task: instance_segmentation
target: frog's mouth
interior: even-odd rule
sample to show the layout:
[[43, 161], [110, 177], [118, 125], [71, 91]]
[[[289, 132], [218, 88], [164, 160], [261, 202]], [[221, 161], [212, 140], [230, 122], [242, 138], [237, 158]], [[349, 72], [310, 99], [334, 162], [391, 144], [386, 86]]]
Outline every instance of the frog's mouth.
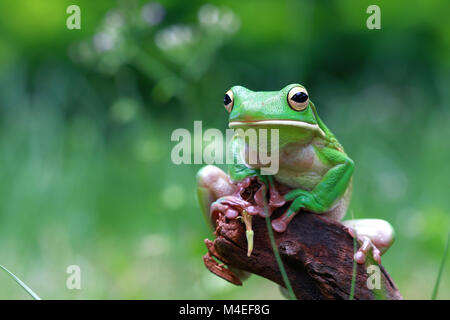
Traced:
[[229, 127], [233, 129], [236, 128], [252, 126], [265, 126], [269, 125], [280, 126], [287, 126], [296, 127], [313, 131], [316, 131], [325, 138], [325, 132], [316, 124], [311, 124], [306, 122], [289, 120], [260, 120], [258, 121], [233, 121], [229, 123]]

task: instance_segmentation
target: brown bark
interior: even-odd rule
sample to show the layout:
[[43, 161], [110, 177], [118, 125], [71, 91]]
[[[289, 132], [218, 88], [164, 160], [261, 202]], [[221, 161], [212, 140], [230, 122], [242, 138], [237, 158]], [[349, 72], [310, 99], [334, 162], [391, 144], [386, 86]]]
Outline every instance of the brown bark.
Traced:
[[[348, 299], [350, 295], [352, 278], [354, 246], [353, 239], [343, 225], [326, 217], [301, 211], [291, 222], [287, 230], [283, 233], [274, 232], [277, 245], [287, 274], [297, 299]], [[261, 276], [284, 286], [283, 280], [274, 256], [267, 230], [265, 219], [260, 217], [253, 217], [254, 247], [251, 257], [247, 257], [247, 246], [244, 224], [237, 219], [230, 220], [221, 214], [216, 221], [217, 228], [215, 233], [217, 237], [214, 241], [204, 240], [208, 249], [208, 254], [204, 256], [205, 265], [213, 273], [237, 285], [242, 284], [236, 272], [231, 270], [238, 269]], [[377, 264], [371, 259], [367, 259], [366, 265], [357, 265], [354, 299], [402, 299], [396, 286], [384, 267], [380, 265], [381, 277], [381, 289], [370, 290], [367, 285], [369, 274], [366, 268], [371, 264]], [[225, 264], [218, 264], [213, 256]]]

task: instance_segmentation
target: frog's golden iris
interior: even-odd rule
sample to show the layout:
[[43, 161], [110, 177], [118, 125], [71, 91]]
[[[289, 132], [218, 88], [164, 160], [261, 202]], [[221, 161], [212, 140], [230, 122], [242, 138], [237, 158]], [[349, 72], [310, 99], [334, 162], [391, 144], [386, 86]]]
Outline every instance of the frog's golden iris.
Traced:
[[308, 105], [309, 101], [309, 97], [307, 92], [305, 88], [301, 87], [293, 87], [289, 92], [287, 98], [289, 106], [293, 109], [297, 111], [301, 111], [305, 109]]

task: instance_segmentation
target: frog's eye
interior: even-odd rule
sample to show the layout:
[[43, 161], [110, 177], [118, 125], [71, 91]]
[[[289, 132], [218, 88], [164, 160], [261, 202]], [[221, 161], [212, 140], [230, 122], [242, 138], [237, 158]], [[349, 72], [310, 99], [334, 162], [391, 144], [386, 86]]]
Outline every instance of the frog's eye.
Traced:
[[224, 98], [224, 105], [228, 112], [231, 112], [234, 104], [234, 96], [232, 91], [230, 90], [228, 90], [225, 95]]
[[307, 91], [302, 87], [294, 87], [289, 91], [287, 99], [288, 101], [289, 106], [293, 109], [297, 111], [301, 111], [305, 109], [308, 105], [309, 101], [309, 97]]

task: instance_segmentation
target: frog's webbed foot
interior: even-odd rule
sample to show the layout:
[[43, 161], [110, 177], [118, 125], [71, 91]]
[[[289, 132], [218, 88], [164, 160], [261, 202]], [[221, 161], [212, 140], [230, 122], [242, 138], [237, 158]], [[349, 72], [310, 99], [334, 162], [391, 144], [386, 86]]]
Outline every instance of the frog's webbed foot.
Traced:
[[[278, 208], [283, 206], [286, 202], [284, 198], [279, 192], [276, 187], [272, 182], [269, 187], [269, 198], [266, 202], [267, 193], [267, 189], [266, 184], [263, 183], [258, 179], [260, 186], [254, 195], [254, 200], [258, 207], [262, 208], [261, 213], [261, 217], [266, 217], [266, 215], [271, 216], [274, 210]], [[267, 214], [264, 209], [264, 208], [267, 204]]]
[[271, 210], [272, 208], [272, 211], [277, 208], [282, 207], [286, 202], [285, 198], [280, 193], [275, 184], [275, 183], [272, 182], [270, 185], [269, 190], [269, 200], [268, 205]]
[[[357, 251], [354, 255], [354, 257], [355, 261], [359, 264], [364, 264], [366, 260], [367, 256], [371, 252], [372, 252], [372, 256], [375, 261], [379, 264], [381, 264], [381, 253], [379, 249], [375, 246], [370, 238], [366, 236], [358, 236], [357, 234], [356, 239], [360, 245], [359, 249]], [[354, 239], [355, 237], [354, 233], [352, 229], [348, 229], [349, 233]]]
[[220, 198], [212, 203], [210, 210], [210, 214], [213, 221], [217, 219], [219, 213], [223, 213], [229, 219], [233, 219], [237, 218], [240, 213], [244, 210], [251, 215], [256, 215], [258, 214], [262, 215], [262, 208], [258, 207], [236, 195], [231, 195]]
[[360, 247], [353, 257], [359, 264], [363, 264], [366, 260], [368, 254], [372, 252], [373, 259], [380, 264], [381, 262], [381, 256], [392, 244], [394, 242], [395, 234], [393, 227], [386, 221], [379, 219], [358, 219], [352, 220], [343, 221], [342, 224], [347, 227], [348, 233], [359, 242]]
[[243, 271], [237, 270], [232, 270], [231, 268], [227, 268], [224, 263], [220, 263], [213, 258], [215, 258], [221, 262], [224, 260], [216, 250], [215, 250], [213, 242], [207, 239], [206, 238], [205, 242], [208, 252], [203, 258], [205, 266], [213, 273], [221, 278], [230, 282], [236, 285], [242, 285], [242, 279], [247, 278]]
[[[252, 204], [253, 208], [247, 211], [250, 215], [254, 215], [258, 214], [262, 217], [270, 216], [275, 209], [283, 206], [286, 202], [271, 179], [263, 176], [252, 176], [244, 179], [236, 184], [237, 188], [235, 195]], [[267, 204], [268, 211], [266, 214], [264, 208]]]
[[250, 181], [244, 181], [238, 184], [238, 189], [236, 193], [232, 195], [220, 198], [211, 205], [210, 211], [210, 215], [213, 221], [216, 221], [220, 213], [222, 213], [229, 219], [233, 219], [240, 218], [245, 225], [246, 229], [247, 244], [248, 246], [247, 255], [250, 256], [253, 249], [253, 243], [252, 216], [255, 215], [263, 215], [263, 208], [257, 205], [252, 204], [251, 202], [244, 199], [241, 194], [246, 188], [250, 186]]
[[[262, 217], [270, 216], [275, 209], [284, 205], [285, 201], [278, 191], [273, 182], [270, 178], [263, 178], [259, 176], [250, 176], [236, 183], [236, 191], [231, 195], [222, 197], [213, 202], [210, 208], [210, 216], [213, 221], [217, 220], [219, 213], [223, 213], [228, 219], [234, 219], [239, 218], [245, 224], [248, 248], [248, 256], [250, 256], [253, 248], [253, 243], [252, 216], [258, 215]], [[269, 193], [267, 193], [267, 187], [269, 187]]]
[[281, 216], [276, 219], [272, 220], [272, 226], [274, 230], [280, 233], [286, 231], [287, 227], [290, 222], [301, 209], [307, 209], [314, 212], [322, 212], [323, 208], [316, 200], [312, 192], [305, 191], [300, 189], [297, 189], [290, 192], [283, 197], [287, 201], [293, 200], [288, 209]]

